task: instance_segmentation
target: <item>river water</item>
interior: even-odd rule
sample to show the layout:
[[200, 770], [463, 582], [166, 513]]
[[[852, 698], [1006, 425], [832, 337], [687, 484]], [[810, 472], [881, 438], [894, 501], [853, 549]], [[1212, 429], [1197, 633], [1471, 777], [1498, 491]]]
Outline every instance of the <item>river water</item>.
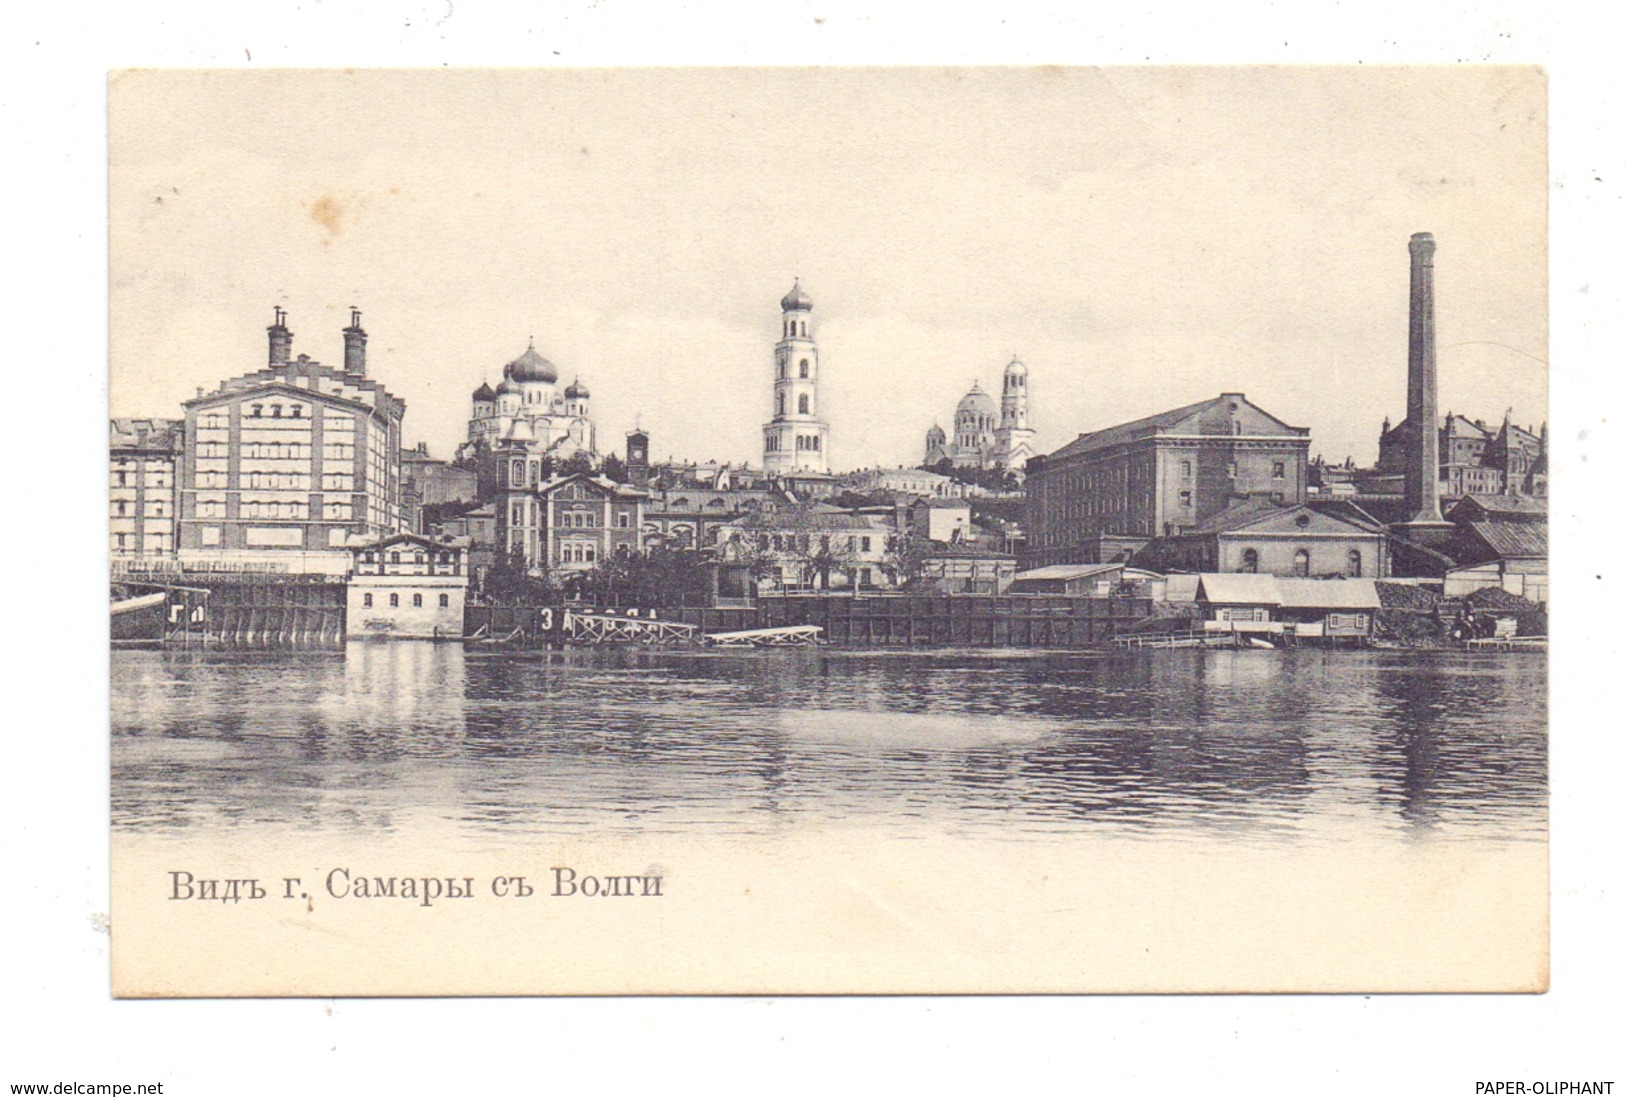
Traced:
[[478, 840], [569, 835], [776, 835], [807, 825], [995, 839], [1064, 834], [1128, 839], [1307, 843], [1445, 841], [1541, 842], [1546, 838], [1546, 663], [1543, 655], [1367, 651], [1158, 651], [1111, 653], [785, 651], [734, 653], [584, 649], [561, 653], [489, 654], [442, 643], [352, 643], [344, 652], [112, 652], [112, 811], [115, 827], [134, 833], [304, 832], [378, 836], [451, 831]]

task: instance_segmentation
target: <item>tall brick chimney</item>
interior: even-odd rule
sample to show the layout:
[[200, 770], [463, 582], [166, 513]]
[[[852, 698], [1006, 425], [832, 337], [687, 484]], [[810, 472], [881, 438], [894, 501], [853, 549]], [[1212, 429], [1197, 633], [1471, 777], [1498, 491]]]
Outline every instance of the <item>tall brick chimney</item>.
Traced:
[[274, 306], [274, 323], [267, 328], [269, 349], [268, 361], [272, 369], [288, 365], [293, 335], [285, 325], [286, 311], [279, 306]]
[[361, 377], [365, 375], [365, 350], [367, 335], [360, 325], [361, 312], [352, 306], [350, 326], [343, 330], [345, 348], [344, 353], [344, 371]]
[[1404, 527], [1409, 536], [1432, 544], [1452, 528], [1443, 521], [1439, 500], [1439, 446], [1433, 264], [1436, 245], [1431, 233], [1423, 232], [1410, 237], [1411, 273], [1407, 404], [1407, 418], [1411, 429], [1405, 464], [1405, 504], [1411, 517]]

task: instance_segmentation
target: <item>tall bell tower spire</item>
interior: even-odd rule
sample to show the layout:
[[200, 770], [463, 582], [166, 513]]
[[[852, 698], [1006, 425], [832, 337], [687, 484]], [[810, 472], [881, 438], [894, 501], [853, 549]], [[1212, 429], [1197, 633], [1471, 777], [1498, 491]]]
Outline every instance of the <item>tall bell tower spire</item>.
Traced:
[[774, 349], [772, 397], [773, 415], [763, 428], [763, 470], [770, 475], [784, 475], [799, 472], [828, 473], [828, 423], [820, 416], [818, 386], [819, 372], [818, 351], [809, 326], [813, 304], [797, 280], [791, 290], [781, 301], [781, 336]]

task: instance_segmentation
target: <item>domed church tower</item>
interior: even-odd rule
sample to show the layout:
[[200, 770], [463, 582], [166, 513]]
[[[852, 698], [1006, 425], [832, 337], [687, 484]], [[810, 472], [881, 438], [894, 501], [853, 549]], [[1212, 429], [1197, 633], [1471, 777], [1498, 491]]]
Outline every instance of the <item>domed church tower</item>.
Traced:
[[809, 327], [813, 303], [800, 286], [798, 278], [790, 292], [781, 300], [781, 337], [774, 350], [773, 417], [763, 426], [764, 471], [772, 477], [799, 472], [828, 473], [828, 446], [829, 424], [821, 417], [818, 402], [818, 352]]

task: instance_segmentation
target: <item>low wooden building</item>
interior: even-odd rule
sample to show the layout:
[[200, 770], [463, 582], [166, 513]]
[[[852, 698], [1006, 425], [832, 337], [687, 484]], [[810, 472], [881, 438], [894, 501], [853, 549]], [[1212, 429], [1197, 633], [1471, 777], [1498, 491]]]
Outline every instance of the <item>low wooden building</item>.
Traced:
[[1381, 603], [1375, 580], [1354, 578], [1323, 580], [1277, 578], [1275, 582], [1280, 599], [1279, 616], [1288, 632], [1298, 639], [1356, 640], [1362, 642], [1370, 638]]
[[1244, 573], [1206, 573], [1199, 575], [1196, 600], [1201, 610], [1205, 630], [1253, 634], [1266, 633], [1298, 640], [1348, 640], [1364, 643], [1372, 634], [1377, 613], [1382, 604], [1373, 579], [1303, 579]]

